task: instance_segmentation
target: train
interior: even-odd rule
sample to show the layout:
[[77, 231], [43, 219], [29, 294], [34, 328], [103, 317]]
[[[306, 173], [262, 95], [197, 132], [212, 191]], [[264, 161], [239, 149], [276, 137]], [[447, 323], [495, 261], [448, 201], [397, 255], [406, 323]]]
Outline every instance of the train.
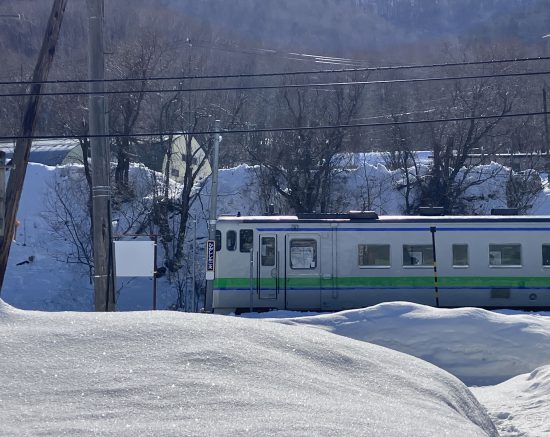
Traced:
[[550, 310], [550, 216], [514, 216], [504, 212], [482, 216], [383, 216], [367, 211], [354, 211], [342, 214], [306, 214], [291, 216], [221, 216], [217, 222], [212, 303], [213, 312], [221, 314], [278, 310], [329, 312], [370, 306], [389, 301], [405, 301], [442, 308], [471, 307], [504, 309]]

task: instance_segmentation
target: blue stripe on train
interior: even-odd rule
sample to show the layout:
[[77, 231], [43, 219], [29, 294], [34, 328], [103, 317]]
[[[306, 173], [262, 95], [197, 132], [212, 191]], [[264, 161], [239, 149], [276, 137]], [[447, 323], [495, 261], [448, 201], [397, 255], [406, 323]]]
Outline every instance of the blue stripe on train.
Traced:
[[[292, 232], [296, 233], [305, 232], [326, 232], [330, 231], [343, 232], [416, 232], [421, 231], [430, 232], [430, 227], [402, 228], [375, 227], [371, 228], [331, 228], [323, 227], [321, 228], [257, 228], [257, 232]], [[436, 227], [437, 232], [450, 232], [471, 231], [475, 232], [498, 231], [550, 231], [550, 228], [529, 228], [521, 227], [491, 228], [487, 227], [479, 228], [461, 228], [457, 227], [453, 228], [445, 227]]]
[[[434, 290], [433, 286], [429, 287], [409, 286], [405, 287], [403, 286], [397, 287], [348, 287], [326, 288], [287, 288], [287, 291], [344, 291], [359, 290], [363, 291], [376, 290], [397, 290], [401, 289], [406, 290], [412, 290], [416, 289], [421, 290]], [[439, 286], [438, 290], [460, 290], [464, 289], [477, 290], [490, 290], [496, 288], [508, 288], [512, 290], [550, 290], [550, 287], [524, 287], [526, 286], [510, 287], [497, 286], [491, 287], [459, 287], [461, 286], [445, 287]], [[250, 292], [250, 288], [215, 288], [214, 291], [245, 291]], [[262, 288], [262, 291], [276, 291], [276, 288]], [[251, 290], [255, 291], [258, 289], [254, 288]]]

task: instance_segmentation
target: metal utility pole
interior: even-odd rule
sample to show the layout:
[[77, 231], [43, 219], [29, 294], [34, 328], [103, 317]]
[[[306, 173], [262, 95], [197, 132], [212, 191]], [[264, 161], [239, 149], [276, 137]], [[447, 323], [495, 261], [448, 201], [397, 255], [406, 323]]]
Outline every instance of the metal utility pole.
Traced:
[[[218, 184], [218, 171], [219, 149], [219, 145], [222, 138], [220, 134], [221, 126], [220, 120], [216, 120], [215, 123], [214, 131], [218, 133], [214, 134], [213, 162], [212, 165], [212, 180], [210, 198], [210, 204], [208, 230], [209, 240], [215, 240], [216, 236], [217, 204]], [[205, 312], [211, 312], [213, 303], [213, 287], [214, 279], [207, 279], [206, 285], [205, 306]]]
[[87, 0], [89, 19], [89, 57], [88, 62], [90, 83], [89, 88], [91, 94], [89, 98], [89, 127], [92, 163], [92, 212], [93, 234], [95, 311], [115, 311], [115, 297], [112, 240], [110, 170], [110, 155], [109, 144], [106, 137], [105, 99], [104, 70], [104, 51], [103, 28], [104, 0]]
[[54, 0], [42, 44], [33, 73], [32, 84], [28, 89], [29, 95], [26, 100], [21, 127], [21, 133], [22, 139], [17, 140], [12, 161], [13, 167], [7, 185], [5, 200], [5, 224], [0, 251], [0, 291], [4, 280], [11, 244], [15, 230], [16, 216], [22, 192], [32, 143], [30, 139], [33, 135], [37, 117], [39, 102], [44, 80], [47, 80], [54, 56], [66, 5], [68, 0]]

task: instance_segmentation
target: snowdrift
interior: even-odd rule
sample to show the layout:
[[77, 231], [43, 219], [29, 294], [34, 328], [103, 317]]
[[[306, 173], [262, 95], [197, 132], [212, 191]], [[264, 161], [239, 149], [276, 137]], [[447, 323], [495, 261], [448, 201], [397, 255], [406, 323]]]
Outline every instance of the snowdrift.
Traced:
[[406, 302], [390, 302], [367, 308], [315, 316], [272, 320], [279, 323], [310, 326], [348, 337], [383, 346], [415, 356], [432, 363], [456, 376], [468, 385], [490, 385], [501, 382], [550, 363], [550, 318], [526, 313], [502, 314], [475, 308], [439, 309]]
[[496, 430], [480, 404], [459, 380], [428, 363], [395, 351], [307, 327], [282, 325], [263, 321], [219, 316], [169, 312], [117, 313], [46, 313], [17, 310], [0, 301], [0, 421], [3, 435], [111, 435], [124, 436], [147, 435], [333, 435], [496, 436]]
[[550, 435], [550, 423], [549, 419], [550, 409], [550, 364], [537, 369], [528, 374], [520, 375], [508, 381], [493, 387], [475, 387], [471, 389], [476, 396], [489, 410], [494, 422], [498, 427], [502, 437], [507, 436], [537, 436]]

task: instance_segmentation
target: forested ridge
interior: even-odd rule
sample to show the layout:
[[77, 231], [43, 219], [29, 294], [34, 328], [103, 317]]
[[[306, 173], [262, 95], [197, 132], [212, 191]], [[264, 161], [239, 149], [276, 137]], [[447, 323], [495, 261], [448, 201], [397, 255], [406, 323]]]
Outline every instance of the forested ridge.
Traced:
[[[344, 152], [379, 151], [388, 152], [388, 168], [405, 170], [406, 213], [414, 212], [421, 204], [441, 204], [449, 211], [464, 211], [464, 194], [473, 182], [461, 168], [471, 169], [484, 160], [472, 161], [473, 152], [483, 155], [514, 152], [537, 154], [550, 150], [550, 144], [543, 117], [511, 117], [515, 114], [542, 111], [546, 75], [501, 78], [497, 75], [543, 71], [550, 66], [548, 60], [393, 71], [230, 79], [151, 81], [150, 77], [269, 72], [286, 72], [344, 67], [456, 62], [546, 56], [550, 48], [546, 25], [550, 0], [390, 0], [158, 0], [112, 0], [105, 3], [106, 76], [110, 78], [139, 80], [110, 83], [107, 89], [123, 93], [109, 95], [108, 117], [113, 159], [116, 163], [115, 182], [122, 192], [127, 191], [129, 163], [144, 160], [143, 155], [167, 152], [145, 146], [162, 141], [160, 137], [144, 137], [136, 134], [186, 132], [209, 153], [212, 138], [193, 133], [212, 129], [214, 119], [220, 119], [224, 130], [251, 130], [250, 134], [226, 135], [221, 153], [222, 165], [253, 164], [259, 166], [267, 197], [280, 196], [291, 211], [330, 210], [337, 157]], [[28, 79], [38, 50], [51, 3], [41, 0], [3, 0], [0, 5], [4, 17], [0, 29], [0, 48], [6, 62], [0, 63], [0, 78], [16, 81]], [[78, 135], [84, 149], [88, 144], [86, 84], [48, 85], [45, 90], [78, 93], [44, 98], [36, 135]], [[51, 79], [87, 78], [87, 21], [85, 0], [72, 0], [67, 9]], [[4, 96], [0, 111], [2, 135], [18, 133], [22, 98]], [[303, 130], [299, 127], [354, 125], [375, 122], [396, 122], [388, 127], [368, 129]], [[428, 175], [418, 173], [414, 151], [432, 150], [434, 159]], [[245, 90], [238, 87], [306, 85], [313, 82], [357, 82], [353, 85]], [[370, 82], [444, 77], [483, 76], [478, 79], [366, 84]], [[456, 119], [453, 123], [430, 123], [407, 126], [397, 122]], [[196, 175], [189, 174], [185, 181], [185, 197], [189, 197]], [[273, 127], [296, 128], [289, 132], [253, 132]], [[344, 58], [320, 61], [305, 54]], [[6, 92], [23, 92], [24, 86], [3, 87]], [[510, 201], [525, 209], [529, 202]], [[213, 92], [210, 88], [238, 88]]]

